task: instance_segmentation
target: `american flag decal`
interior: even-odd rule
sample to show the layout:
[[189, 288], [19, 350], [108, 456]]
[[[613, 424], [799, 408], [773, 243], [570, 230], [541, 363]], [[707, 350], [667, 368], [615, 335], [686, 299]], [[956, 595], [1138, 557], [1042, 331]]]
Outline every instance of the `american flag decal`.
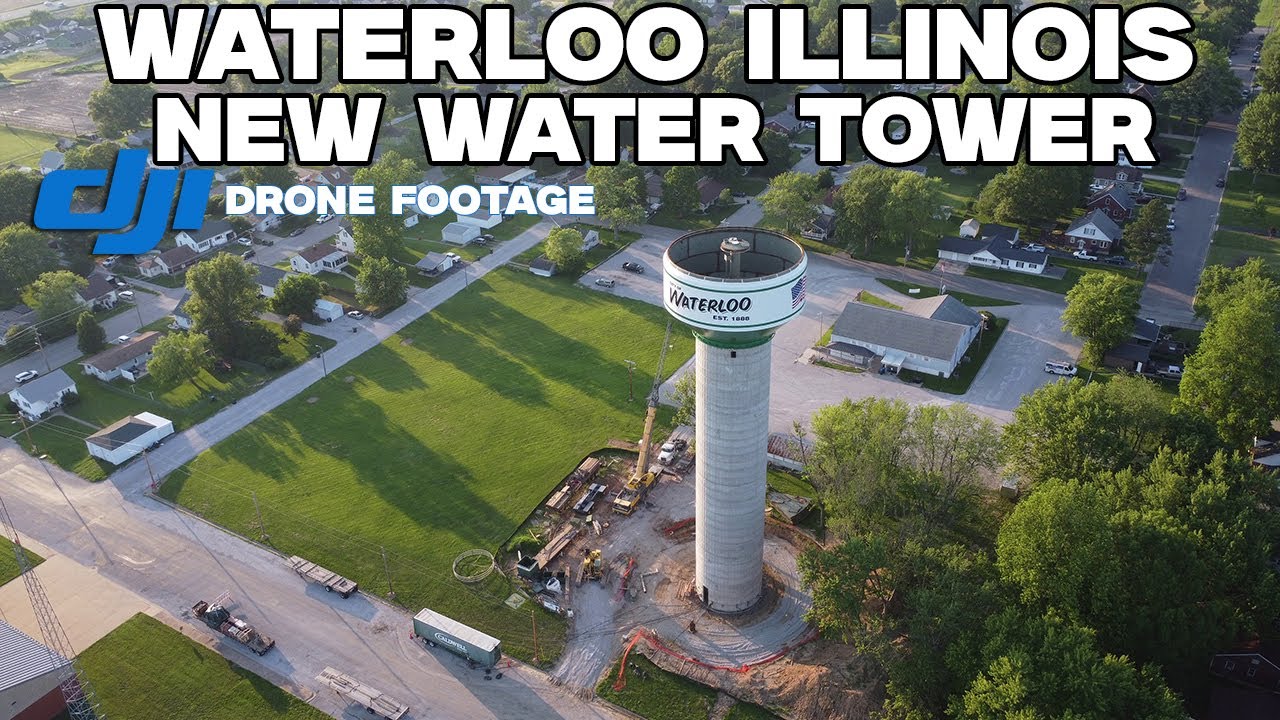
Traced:
[[807, 276], [802, 276], [791, 289], [792, 305], [793, 310], [806, 300], [806, 284]]

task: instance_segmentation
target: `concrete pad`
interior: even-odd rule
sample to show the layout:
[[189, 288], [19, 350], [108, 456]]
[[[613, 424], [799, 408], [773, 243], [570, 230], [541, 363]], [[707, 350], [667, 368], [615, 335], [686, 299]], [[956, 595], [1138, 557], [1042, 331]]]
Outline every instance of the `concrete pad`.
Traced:
[[[34, 569], [71, 643], [74, 652], [79, 653], [109, 633], [137, 613], [152, 610], [150, 604], [129, 590], [64, 556], [57, 555], [48, 558]], [[23, 579], [17, 578], [0, 588], [0, 615], [5, 621], [34, 638], [42, 638]]]

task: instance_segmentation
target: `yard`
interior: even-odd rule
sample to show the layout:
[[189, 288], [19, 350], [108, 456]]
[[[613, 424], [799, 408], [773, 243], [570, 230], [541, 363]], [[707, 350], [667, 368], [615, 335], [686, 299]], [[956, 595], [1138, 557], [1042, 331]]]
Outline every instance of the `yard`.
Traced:
[[[933, 297], [939, 294], [939, 289], [935, 287], [915, 284], [887, 278], [876, 278], [877, 282], [893, 289], [900, 293], [915, 298], [926, 298]], [[1019, 305], [1017, 302], [962, 292], [950, 292], [948, 294], [966, 305], [976, 307], [990, 307]], [[913, 289], [918, 291], [911, 293]]]
[[694, 681], [661, 669], [639, 653], [631, 653], [627, 658], [625, 685], [621, 690], [614, 690], [619, 665], [615, 663], [596, 688], [600, 697], [651, 720], [707, 720], [718, 691]]
[[[582, 224], [574, 224], [573, 228], [585, 233], [591, 230], [596, 230], [599, 234], [600, 244], [586, 253], [584, 266], [582, 273], [588, 272], [619, 250], [641, 238], [640, 234], [632, 231], [619, 230], [615, 242], [613, 229]], [[514, 263], [527, 265], [544, 253], [545, 242], [541, 242], [512, 259]], [[577, 275], [569, 278], [576, 281]]]
[[[269, 542], [283, 551], [298, 554], [352, 577], [378, 595], [387, 592], [387, 572], [380, 549], [385, 548], [398, 602], [411, 609], [429, 606], [501, 638], [508, 652], [523, 659], [533, 656], [529, 610], [512, 611], [502, 604], [511, 590], [496, 574], [491, 585], [469, 593], [451, 574], [451, 561], [465, 549], [502, 547], [534, 508], [583, 457], [613, 439], [639, 436], [643, 406], [627, 402], [627, 359], [638, 362], [637, 388], [648, 386], [643, 374], [655, 366], [667, 318], [661, 308], [543, 279], [512, 269], [492, 272], [432, 312], [172, 475], [160, 493], [235, 531], [256, 537], [262, 534], [251, 499], [256, 492]], [[538, 619], [538, 638], [543, 661], [554, 660], [563, 648], [565, 626], [550, 617]], [[677, 368], [692, 355], [692, 336], [677, 332], [665, 367]]]
[[1118, 274], [1141, 283], [1145, 282], [1145, 272], [1138, 272], [1096, 262], [1086, 262], [1054, 257], [1049, 266], [1059, 266], [1065, 268], [1065, 274], [1061, 279], [1043, 275], [1036, 275], [974, 266], [970, 265], [966, 271], [967, 276], [1027, 286], [1064, 294], [1070, 290], [1087, 272], [1109, 272]]
[[1270, 237], [1265, 235], [1226, 230], [1220, 230], [1214, 233], [1212, 243], [1209, 248], [1206, 265], [1218, 265], [1235, 266], [1252, 257], [1259, 257], [1274, 269], [1280, 270], [1280, 239]]
[[[1253, 172], [1246, 171], [1235, 171], [1230, 173], [1225, 195], [1223, 199], [1219, 221], [1220, 226], [1237, 230], [1248, 229], [1264, 232], [1270, 228], [1280, 226], [1280, 175], [1258, 175], [1255, 181]], [[1257, 202], [1258, 195], [1262, 198], [1260, 207]]]
[[[15, 551], [14, 545], [9, 538], [0, 535], [0, 586], [20, 576], [20, 572]], [[43, 558], [24, 548], [28, 560], [34, 566], [43, 562]]]
[[969, 348], [964, 358], [949, 378], [918, 374], [907, 371], [899, 374], [905, 379], [915, 377], [921, 380], [926, 389], [949, 394], [962, 395], [967, 392], [973, 380], [998, 342], [1008, 323], [1006, 318], [995, 318], [995, 329], [981, 333]]
[[14, 165], [36, 167], [43, 153], [54, 148], [54, 144], [57, 140], [57, 136], [13, 127], [7, 126], [0, 128], [0, 166]]
[[329, 717], [265, 679], [236, 665], [147, 615], [138, 614], [81, 653], [79, 660], [100, 701], [100, 716], [138, 720], [240, 720], [244, 719], [321, 720]]
[[668, 210], [665, 206], [652, 216], [648, 222], [658, 226], [684, 230], [691, 230], [715, 227], [735, 212], [740, 207], [736, 204], [721, 205], [717, 204], [708, 209], [705, 213], [682, 214], [677, 215]]

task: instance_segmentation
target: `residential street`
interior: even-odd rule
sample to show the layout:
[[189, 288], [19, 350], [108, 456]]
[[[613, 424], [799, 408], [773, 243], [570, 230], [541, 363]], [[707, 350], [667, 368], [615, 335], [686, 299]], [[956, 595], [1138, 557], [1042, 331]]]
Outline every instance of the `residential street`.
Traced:
[[[278, 556], [145, 496], [150, 481], [145, 463], [130, 464], [104, 482], [92, 485], [55, 467], [48, 467], [60, 485], [55, 487], [39, 464], [8, 441], [0, 441], [0, 481], [5, 486], [4, 498], [20, 532], [112, 579], [178, 618], [196, 601], [230, 592], [239, 614], [277, 638], [277, 649], [260, 659], [227, 642], [214, 645], [219, 651], [306, 698], [337, 717], [343, 709], [328, 692], [315, 696], [315, 676], [326, 666], [335, 666], [410, 704], [416, 718], [609, 718], [618, 716], [604, 708], [552, 687], [543, 674], [523, 667], [509, 668], [501, 681], [487, 681], [450, 653], [425, 651], [408, 638], [410, 615], [359, 595], [345, 601], [301, 582]], [[482, 259], [431, 288], [418, 290], [405, 305], [381, 319], [365, 319], [363, 329], [325, 354], [325, 365], [330, 373], [431, 310], [481, 276], [541, 241], [553, 224], [543, 221]], [[151, 466], [158, 475], [166, 474], [321, 379], [321, 360], [313, 359], [206, 421], [177, 435], [151, 454]]]

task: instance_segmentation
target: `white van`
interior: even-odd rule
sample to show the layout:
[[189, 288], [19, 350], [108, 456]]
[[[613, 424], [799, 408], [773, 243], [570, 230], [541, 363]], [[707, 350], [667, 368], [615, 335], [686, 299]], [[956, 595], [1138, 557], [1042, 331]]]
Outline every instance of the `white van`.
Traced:
[[1053, 361], [1047, 361], [1044, 365], [1044, 371], [1047, 373], [1068, 376], [1076, 376], [1077, 372], [1077, 368], [1073, 365], [1069, 363]]

